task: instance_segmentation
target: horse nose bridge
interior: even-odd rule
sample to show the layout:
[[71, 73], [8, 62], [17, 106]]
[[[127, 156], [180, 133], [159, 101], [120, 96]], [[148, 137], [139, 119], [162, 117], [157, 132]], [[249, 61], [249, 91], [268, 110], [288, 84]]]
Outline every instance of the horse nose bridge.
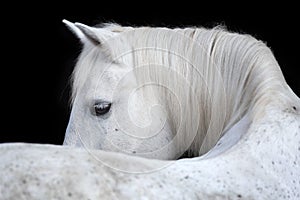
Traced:
[[101, 136], [99, 136], [99, 132], [93, 129], [82, 128], [87, 126], [82, 126], [80, 123], [80, 127], [77, 121], [73, 121], [70, 117], [70, 120], [66, 129], [65, 136], [63, 144], [65, 146], [77, 147], [81, 147], [95, 149], [101, 149]]
[[74, 127], [72, 122], [71, 119], [70, 117], [70, 119], [67, 126], [65, 133], [65, 138], [71, 134], [75, 133]]
[[82, 145], [81, 144], [80, 139], [76, 133], [75, 128], [72, 121], [70, 120], [66, 129], [65, 136], [63, 144], [65, 146], [74, 146], [78, 147]]

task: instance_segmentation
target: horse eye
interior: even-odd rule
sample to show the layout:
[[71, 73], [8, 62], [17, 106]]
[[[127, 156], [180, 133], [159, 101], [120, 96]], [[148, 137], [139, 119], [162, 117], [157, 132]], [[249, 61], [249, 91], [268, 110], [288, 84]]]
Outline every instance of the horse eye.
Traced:
[[94, 106], [95, 115], [98, 116], [106, 114], [108, 112], [109, 112], [111, 105], [111, 103], [107, 102], [98, 102], [100, 103], [95, 103]]

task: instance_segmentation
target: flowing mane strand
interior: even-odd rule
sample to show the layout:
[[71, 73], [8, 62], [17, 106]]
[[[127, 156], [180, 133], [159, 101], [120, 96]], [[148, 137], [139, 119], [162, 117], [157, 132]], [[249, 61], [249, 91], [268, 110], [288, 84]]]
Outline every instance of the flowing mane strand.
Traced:
[[135, 28], [107, 24], [102, 28], [118, 34], [106, 40], [105, 44], [95, 47], [85, 46], [73, 74], [72, 100], [88, 78], [92, 64], [100, 54], [104, 52], [108, 60], [132, 66], [139, 84], [144, 84], [148, 82], [153, 82], [165, 87], [160, 87], [150, 95], [155, 95], [168, 112], [168, 119], [173, 131], [177, 136], [174, 140], [179, 152], [184, 151], [186, 146], [189, 146], [188, 153], [192, 156], [202, 155], [214, 146], [221, 136], [247, 114], [251, 122], [261, 116], [266, 105], [275, 100], [277, 95], [286, 96], [285, 91], [289, 90], [286, 84], [279, 66], [270, 49], [262, 42], [248, 35], [244, 35], [228, 32], [219, 27], [213, 29], [197, 28], [174, 29], [145, 27]]

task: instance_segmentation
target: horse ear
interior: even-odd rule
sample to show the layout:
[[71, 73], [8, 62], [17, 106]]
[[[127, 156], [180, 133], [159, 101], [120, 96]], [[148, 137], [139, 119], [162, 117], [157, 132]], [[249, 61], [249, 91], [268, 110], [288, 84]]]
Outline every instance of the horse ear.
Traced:
[[98, 45], [102, 43], [101, 39], [98, 34], [98, 32], [99, 32], [97, 28], [91, 27], [88, 26], [80, 23], [73, 23], [68, 21], [64, 19], [62, 22], [65, 23], [68, 28], [84, 43], [87, 41], [88, 41], [95, 45]]

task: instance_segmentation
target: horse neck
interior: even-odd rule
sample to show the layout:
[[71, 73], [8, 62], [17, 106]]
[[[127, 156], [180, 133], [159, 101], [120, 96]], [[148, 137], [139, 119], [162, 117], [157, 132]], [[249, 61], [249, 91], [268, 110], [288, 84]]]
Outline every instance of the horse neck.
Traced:
[[[200, 139], [197, 140], [193, 147], [193, 152], [200, 150], [199, 154], [203, 154], [213, 147], [220, 138], [243, 118], [247, 115], [248, 123], [257, 120], [263, 116], [268, 105], [273, 104], [285, 106], [286, 102], [291, 100], [289, 91], [279, 66], [270, 49], [263, 43], [249, 36], [227, 33], [221, 31], [208, 42], [208, 46], [213, 45], [207, 59], [210, 67], [216, 68], [218, 70], [207, 70], [208, 81], [207, 86], [213, 99], [207, 102], [206, 106], [208, 106], [210, 111], [205, 117], [209, 117], [208, 124], [204, 124], [206, 137], [200, 131], [198, 134]], [[238, 131], [248, 132], [244, 128]]]
[[155, 70], [148, 68], [144, 74], [140, 73], [136, 75], [142, 82], [149, 78], [163, 85], [167, 85], [176, 92], [182, 106], [181, 110], [176, 107], [176, 99], [164, 90], [158, 91], [159, 98], [163, 99], [173, 131], [178, 135], [177, 148], [184, 150], [189, 146], [188, 152], [194, 156], [203, 154], [213, 147], [223, 134], [232, 127], [247, 114], [249, 121], [253, 121], [264, 113], [264, 109], [268, 104], [287, 99], [286, 91], [288, 87], [284, 79], [280, 69], [270, 49], [263, 43], [249, 36], [230, 33], [220, 30], [192, 29], [180, 29], [174, 30], [177, 34], [170, 35], [170, 30], [162, 29], [157, 30], [151, 29], [144, 29], [135, 31], [132, 38], [138, 38], [138, 42], [130, 41], [134, 44], [133, 65], [137, 67], [154, 63], [158, 66], [166, 66], [189, 80], [187, 85], [181, 86], [177, 81], [176, 75], [164, 76], [161, 70]]

